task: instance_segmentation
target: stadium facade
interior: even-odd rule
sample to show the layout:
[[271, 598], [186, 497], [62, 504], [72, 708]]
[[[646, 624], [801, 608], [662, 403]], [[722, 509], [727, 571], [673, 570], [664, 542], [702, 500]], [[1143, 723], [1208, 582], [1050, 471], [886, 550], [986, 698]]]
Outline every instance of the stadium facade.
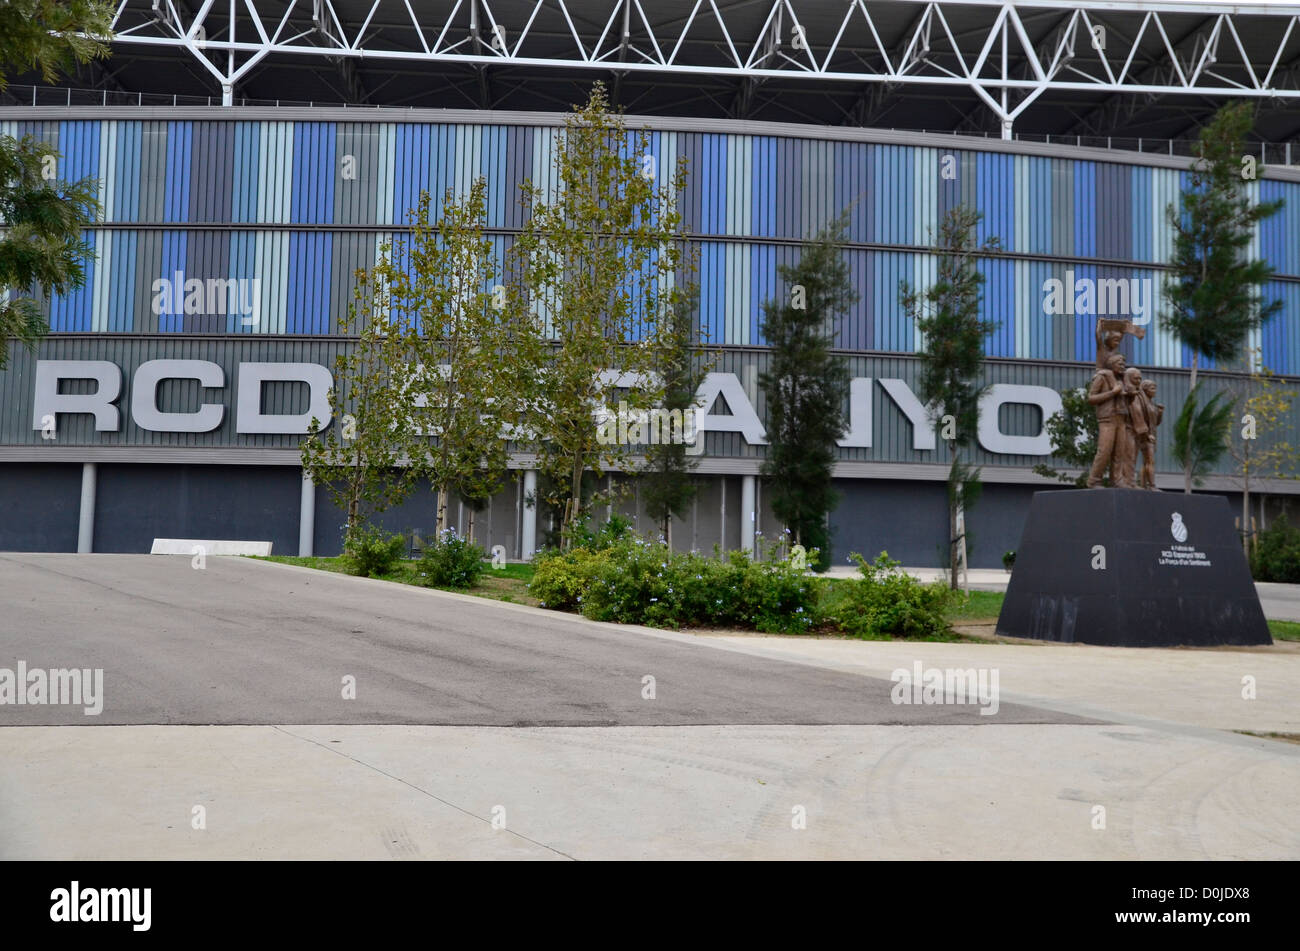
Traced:
[[[245, 106], [223, 85], [224, 106], [123, 105], [63, 103], [0, 107], [0, 134], [42, 137], [62, 154], [59, 177], [99, 179], [105, 219], [88, 232], [96, 254], [84, 289], [49, 302], [50, 335], [34, 355], [14, 346], [0, 381], [0, 550], [147, 551], [154, 537], [270, 539], [278, 554], [337, 552], [342, 516], [301, 474], [298, 446], [312, 414], [322, 418], [335, 356], [354, 344], [335, 330], [352, 299], [356, 269], [374, 265], [381, 245], [398, 237], [421, 192], [464, 191], [477, 176], [487, 178], [492, 239], [502, 254], [523, 223], [517, 188], [525, 179], [546, 182], [561, 114], [528, 110], [372, 109]], [[918, 333], [898, 302], [900, 280], [923, 287], [935, 274], [930, 235], [947, 209], [963, 203], [982, 211], [981, 238], [998, 237], [1001, 250], [982, 256], [985, 318], [998, 323], [987, 344], [986, 395], [975, 458], [987, 488], [970, 517], [971, 565], [990, 567], [1016, 545], [1031, 492], [1055, 485], [1031, 472], [1051, 456], [1044, 421], [1060, 404], [1059, 391], [1086, 385], [1092, 374], [1096, 316], [1130, 317], [1148, 330], [1143, 340], [1125, 339], [1125, 356], [1158, 384], [1158, 401], [1169, 407], [1156, 468], [1161, 488], [1181, 489], [1182, 477], [1170, 456], [1171, 418], [1187, 395], [1190, 354], [1159, 325], [1171, 233], [1165, 211], [1188, 181], [1189, 159], [1177, 155], [1046, 142], [702, 116], [634, 115], [663, 174], [686, 160], [685, 228], [699, 255], [699, 327], [720, 355], [708, 382], [699, 498], [673, 531], [679, 547], [749, 547], [756, 532], [778, 532], [762, 487], [764, 401], [756, 382], [769, 357], [760, 325], [763, 302], [782, 293], [776, 267], [797, 260], [803, 241], [845, 207], [851, 215], [845, 250], [861, 298], [836, 331], [853, 376], [850, 429], [842, 441], [835, 478], [843, 499], [831, 517], [836, 558], [883, 550], [911, 565], [938, 564], [944, 554], [946, 454], [916, 395]], [[1284, 210], [1261, 226], [1252, 250], [1277, 270], [1265, 292], [1283, 302], [1282, 312], [1250, 340], [1271, 371], [1300, 382], [1300, 171], [1275, 147], [1249, 187], [1256, 200], [1284, 199]], [[525, 500], [536, 481], [529, 456], [515, 455], [510, 483], [475, 522], [478, 540], [524, 557], [546, 534]], [[427, 489], [378, 520], [393, 530], [431, 527], [433, 500]], [[1300, 480], [1257, 481], [1255, 514], [1266, 521], [1300, 493]], [[1203, 489], [1231, 494], [1239, 487], [1227, 459]], [[634, 489], [624, 507], [650, 530]], [[1300, 445], [1300, 409], [1281, 424]], [[1211, 385], [1230, 382], [1224, 368], [1202, 367]], [[1137, 17], [1142, 4], [1109, 4]]]

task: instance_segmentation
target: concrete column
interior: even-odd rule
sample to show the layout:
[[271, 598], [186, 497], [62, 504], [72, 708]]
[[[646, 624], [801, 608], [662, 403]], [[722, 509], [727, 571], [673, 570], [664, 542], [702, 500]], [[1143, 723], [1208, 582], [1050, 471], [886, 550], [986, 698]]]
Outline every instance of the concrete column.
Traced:
[[[535, 502], [537, 474], [536, 470], [525, 470], [523, 482], [524, 501], [523, 506], [521, 532], [521, 559], [528, 560], [535, 553], [537, 533], [537, 506]], [[528, 501], [529, 496], [533, 496], [534, 501], [531, 506]]]
[[314, 552], [315, 494], [315, 485], [307, 471], [303, 469], [302, 475], [300, 506], [299, 556], [304, 557], [312, 556]]
[[83, 463], [78, 534], [78, 553], [91, 553], [94, 549], [94, 527], [97, 486], [97, 464], [89, 462]]
[[752, 557], [755, 549], [756, 513], [755, 507], [756, 495], [756, 477], [752, 475], [744, 475], [742, 479], [742, 488], [740, 512], [741, 546], [742, 550]]
[[721, 489], [720, 493], [721, 497], [720, 512], [720, 551], [724, 553], [728, 551], [726, 526], [727, 512], [727, 475], [721, 476]]

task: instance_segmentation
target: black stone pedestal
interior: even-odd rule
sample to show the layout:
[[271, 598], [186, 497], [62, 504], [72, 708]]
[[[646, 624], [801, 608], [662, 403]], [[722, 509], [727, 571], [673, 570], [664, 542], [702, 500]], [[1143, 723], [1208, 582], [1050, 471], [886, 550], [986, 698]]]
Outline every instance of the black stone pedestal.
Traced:
[[1038, 491], [1033, 498], [997, 627], [998, 635], [1100, 645], [1152, 647], [1272, 644], [1271, 638], [1226, 499], [1217, 496], [1125, 489]]

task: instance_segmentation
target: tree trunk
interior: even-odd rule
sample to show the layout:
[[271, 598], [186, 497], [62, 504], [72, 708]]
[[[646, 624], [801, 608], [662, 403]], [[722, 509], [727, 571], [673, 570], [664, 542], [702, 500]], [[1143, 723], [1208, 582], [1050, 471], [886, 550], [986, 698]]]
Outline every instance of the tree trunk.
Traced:
[[1243, 550], [1249, 563], [1251, 552], [1250, 546], [1252, 538], [1249, 532], [1249, 500], [1250, 496], [1249, 475], [1248, 468], [1244, 474], [1244, 478], [1242, 498], [1242, 506], [1241, 523]]
[[575, 454], [573, 470], [571, 481], [571, 494], [566, 506], [565, 519], [562, 525], [562, 547], [566, 549], [571, 546], [573, 529], [575, 528], [581, 512], [581, 483], [583, 468], [583, 459], [581, 454]]
[[957, 506], [956, 499], [950, 496], [949, 503], [950, 549], [949, 555], [950, 567], [950, 588], [955, 592], [958, 588], [958, 572], [957, 555], [958, 547], [956, 522]]
[[472, 545], [474, 541], [475, 517], [476, 513], [474, 508], [470, 506], [468, 513], [465, 539]]
[[447, 492], [446, 488], [439, 487], [437, 494], [435, 532], [435, 539], [441, 540], [442, 534], [446, 527], [447, 515]]
[[[1192, 494], [1192, 460], [1189, 453], [1189, 457], [1184, 464], [1184, 494]], [[1196, 385], [1199, 360], [1199, 353], [1194, 351], [1189, 382], [1189, 400]], [[1189, 426], [1188, 441], [1190, 446], [1192, 433]]]
[[348, 507], [347, 522], [345, 532], [345, 541], [354, 538], [359, 529], [360, 517], [360, 502], [364, 483], [355, 470], [348, 484]]
[[957, 553], [958, 549], [957, 530], [957, 516], [959, 485], [959, 450], [954, 446], [948, 486], [949, 528], [949, 552], [950, 588], [955, 592], [958, 588], [958, 574]]
[[665, 519], [663, 524], [665, 541], [670, 552], [672, 549], [672, 517], [670, 513]]

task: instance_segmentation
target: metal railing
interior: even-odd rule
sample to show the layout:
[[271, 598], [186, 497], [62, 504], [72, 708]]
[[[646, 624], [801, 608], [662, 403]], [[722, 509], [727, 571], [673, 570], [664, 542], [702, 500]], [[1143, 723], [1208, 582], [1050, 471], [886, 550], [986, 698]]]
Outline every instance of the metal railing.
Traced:
[[[221, 107], [221, 97], [50, 87], [11, 84], [0, 97], [0, 105], [61, 106], [142, 106], [165, 107], [196, 106]], [[1197, 139], [1029, 133], [1013, 133], [1013, 141], [1044, 143], [1185, 157], [1193, 157], [1196, 153]], [[236, 98], [233, 106], [250, 107], [341, 108], [369, 112], [399, 112], [422, 107], [335, 103], [274, 99]], [[1259, 156], [1261, 164], [1289, 166], [1300, 165], [1300, 140], [1283, 142], [1252, 142], [1250, 152]], [[888, 131], [964, 136], [989, 139], [1000, 138], [999, 133], [924, 129], [900, 129], [891, 127]]]

